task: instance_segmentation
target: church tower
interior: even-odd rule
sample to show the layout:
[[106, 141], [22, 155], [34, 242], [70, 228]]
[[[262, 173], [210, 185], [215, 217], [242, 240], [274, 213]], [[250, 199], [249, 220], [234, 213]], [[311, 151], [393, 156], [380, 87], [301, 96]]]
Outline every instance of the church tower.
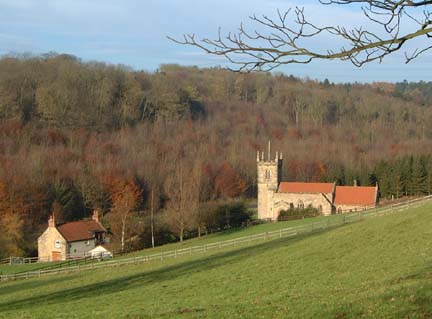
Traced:
[[257, 153], [257, 173], [258, 195], [258, 219], [273, 219], [273, 214], [272, 207], [274, 193], [276, 193], [282, 177], [282, 154], [277, 152], [273, 160], [271, 157], [270, 143], [269, 141], [268, 148], [267, 160], [264, 159], [264, 152], [261, 153], [261, 157], [259, 150]]

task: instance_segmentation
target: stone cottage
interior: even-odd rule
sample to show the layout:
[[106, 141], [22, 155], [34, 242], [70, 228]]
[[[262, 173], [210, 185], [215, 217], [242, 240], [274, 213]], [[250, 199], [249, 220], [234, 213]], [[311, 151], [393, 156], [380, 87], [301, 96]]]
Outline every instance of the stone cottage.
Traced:
[[354, 211], [375, 207], [378, 201], [378, 185], [371, 187], [347, 186], [338, 186], [334, 183], [315, 183], [293, 182], [282, 182], [282, 167], [283, 157], [281, 153], [276, 152], [274, 159], [270, 159], [270, 145], [267, 160], [264, 159], [264, 153], [257, 153], [258, 200], [258, 219], [265, 219], [276, 220], [282, 210], [287, 210], [291, 208], [298, 208], [302, 209], [311, 206], [315, 208], [324, 215]]
[[48, 227], [38, 239], [38, 256], [41, 261], [59, 261], [71, 258], [77, 258], [85, 256], [90, 251], [105, 241], [106, 230], [100, 222], [98, 210], [93, 211], [92, 220], [84, 220], [60, 224], [56, 225], [54, 213], [51, 215], [48, 221]]

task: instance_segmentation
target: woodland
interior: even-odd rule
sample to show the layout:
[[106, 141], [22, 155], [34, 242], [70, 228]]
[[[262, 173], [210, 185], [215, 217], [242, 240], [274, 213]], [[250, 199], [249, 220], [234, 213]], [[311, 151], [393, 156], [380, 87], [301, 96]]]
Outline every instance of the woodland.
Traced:
[[136, 71], [126, 66], [82, 61], [74, 56], [51, 53], [43, 55], [3, 56], [0, 60], [0, 257], [37, 255], [37, 238], [46, 228], [49, 214], [54, 213], [59, 223], [90, 217], [92, 209], [98, 209], [117, 249], [140, 249], [241, 225], [252, 217], [249, 207], [256, 195], [256, 151], [264, 151], [267, 141], [271, 140], [273, 150], [284, 152], [283, 179], [287, 181], [325, 181], [350, 186], [355, 179], [360, 185], [379, 185], [381, 201], [393, 200], [406, 196], [418, 196], [432, 193], [432, 82], [408, 83], [353, 83], [339, 84], [265, 72], [242, 73], [216, 68], [183, 67], [176, 65], [163, 65], [155, 72]]

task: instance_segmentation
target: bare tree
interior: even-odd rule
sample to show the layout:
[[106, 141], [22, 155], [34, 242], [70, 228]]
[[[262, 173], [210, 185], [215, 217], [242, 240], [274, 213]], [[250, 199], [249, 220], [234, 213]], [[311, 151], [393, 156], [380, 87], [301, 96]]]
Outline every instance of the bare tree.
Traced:
[[[338, 59], [348, 61], [359, 67], [371, 61], [382, 61], [384, 57], [402, 48], [407, 42], [416, 38], [427, 39], [422, 46], [405, 53], [405, 63], [409, 62], [428, 50], [432, 49], [432, 12], [430, 11], [432, 0], [318, 0], [323, 5], [361, 5], [362, 14], [378, 29], [359, 27], [348, 29], [342, 26], [320, 26], [308, 19], [305, 15], [304, 8], [297, 7], [283, 11], [277, 11], [277, 17], [273, 18], [265, 15], [259, 16], [254, 15], [249, 18], [255, 27], [251, 32], [242, 23], [237, 32], [222, 35], [220, 28], [218, 35], [215, 39], [205, 38], [197, 41], [195, 34], [185, 34], [182, 39], [168, 38], [178, 43], [199, 48], [207, 53], [224, 57], [235, 66], [236, 71], [269, 71], [283, 64], [298, 63], [306, 64], [316, 59]], [[328, 48], [322, 51], [313, 49], [308, 42], [322, 36], [326, 36], [332, 39], [327, 43], [342, 42], [342, 46], [335, 48]]]

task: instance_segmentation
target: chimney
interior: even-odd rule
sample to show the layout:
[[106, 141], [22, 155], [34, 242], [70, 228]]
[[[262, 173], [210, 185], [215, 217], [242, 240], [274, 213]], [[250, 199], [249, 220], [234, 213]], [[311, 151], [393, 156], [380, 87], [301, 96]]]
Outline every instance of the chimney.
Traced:
[[259, 151], [257, 151], [257, 162], [261, 161], [260, 160]]
[[97, 221], [95, 222], [99, 222], [99, 213], [97, 209], [93, 210], [92, 220]]
[[279, 159], [279, 153], [277, 150], [275, 159], [276, 163]]
[[48, 223], [48, 227], [53, 227], [57, 226], [55, 224], [55, 220], [54, 213], [52, 213], [49, 217]]

